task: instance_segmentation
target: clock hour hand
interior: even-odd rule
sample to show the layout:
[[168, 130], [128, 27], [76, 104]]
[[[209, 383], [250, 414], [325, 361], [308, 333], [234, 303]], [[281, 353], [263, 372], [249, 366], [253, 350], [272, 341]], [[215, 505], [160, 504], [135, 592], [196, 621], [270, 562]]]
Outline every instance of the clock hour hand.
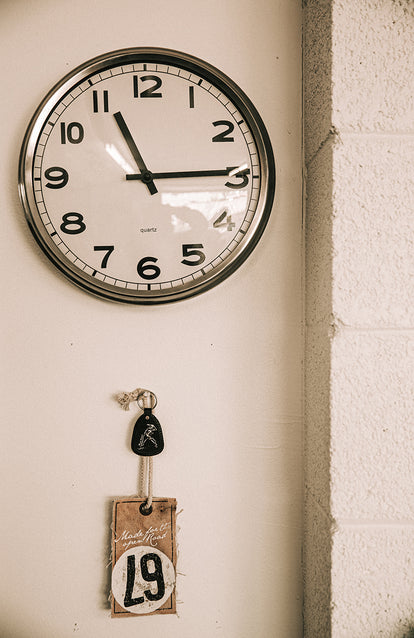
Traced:
[[153, 181], [153, 174], [148, 169], [138, 149], [126, 123], [120, 111], [113, 114], [117, 124], [133, 157], [140, 171], [139, 177], [146, 185], [149, 191], [152, 195], [156, 194], [158, 191]]
[[[156, 173], [151, 173], [153, 179], [176, 178], [196, 177], [213, 176], [236, 176], [249, 174], [250, 170], [243, 166], [237, 167], [227, 167], [226, 169], [212, 170], [179, 171], [164, 172]], [[126, 180], [144, 180], [143, 172], [138, 174], [126, 174]]]

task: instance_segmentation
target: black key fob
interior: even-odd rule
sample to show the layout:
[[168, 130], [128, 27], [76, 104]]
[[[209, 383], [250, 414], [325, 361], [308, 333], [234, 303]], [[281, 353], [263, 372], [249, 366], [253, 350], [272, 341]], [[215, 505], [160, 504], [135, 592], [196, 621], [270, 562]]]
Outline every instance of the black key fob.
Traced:
[[145, 408], [143, 413], [138, 419], [135, 424], [131, 443], [131, 447], [134, 453], [141, 456], [154, 456], [161, 453], [164, 448], [164, 442], [162, 430], [160, 423], [152, 413], [152, 408]]

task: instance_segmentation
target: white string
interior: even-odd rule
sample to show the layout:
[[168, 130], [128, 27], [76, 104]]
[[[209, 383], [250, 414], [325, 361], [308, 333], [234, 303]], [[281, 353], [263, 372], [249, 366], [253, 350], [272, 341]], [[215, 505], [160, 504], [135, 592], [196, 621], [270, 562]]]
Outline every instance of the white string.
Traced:
[[145, 509], [150, 509], [152, 505], [153, 497], [153, 457], [149, 456], [151, 457], [147, 457], [148, 459], [148, 494]]
[[138, 388], [131, 392], [122, 392], [117, 395], [117, 399], [119, 403], [124, 410], [129, 410], [129, 405], [132, 401], [136, 401], [139, 395], [148, 391], [142, 388]]
[[144, 457], [144, 456], [140, 458], [140, 466], [139, 489], [139, 496], [146, 499], [145, 505], [143, 506], [145, 510], [151, 509], [153, 498], [153, 457]]
[[146, 481], [147, 473], [147, 457], [139, 457], [139, 468], [138, 491], [138, 497], [145, 497], [146, 495], [147, 479]]

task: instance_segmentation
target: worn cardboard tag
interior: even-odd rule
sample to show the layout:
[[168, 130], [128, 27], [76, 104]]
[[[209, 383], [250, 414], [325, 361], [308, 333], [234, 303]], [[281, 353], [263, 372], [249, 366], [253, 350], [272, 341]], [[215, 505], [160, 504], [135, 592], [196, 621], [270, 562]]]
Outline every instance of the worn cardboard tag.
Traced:
[[147, 499], [126, 497], [113, 502], [112, 542], [112, 598], [111, 613], [112, 617], [123, 617], [159, 613], [159, 614], [176, 613], [175, 583], [176, 551], [176, 498], [154, 498], [152, 502], [152, 510], [150, 514], [145, 514], [141, 507]]

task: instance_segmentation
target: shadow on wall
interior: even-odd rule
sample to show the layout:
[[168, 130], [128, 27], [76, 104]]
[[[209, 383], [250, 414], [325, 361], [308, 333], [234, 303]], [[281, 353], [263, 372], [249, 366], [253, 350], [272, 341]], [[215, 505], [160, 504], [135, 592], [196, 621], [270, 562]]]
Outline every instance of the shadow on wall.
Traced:
[[333, 195], [332, 191], [333, 149], [336, 133], [332, 125], [332, 46], [331, 42], [332, 14], [331, 2], [307, 0], [304, 4], [304, 49], [303, 68], [304, 90], [304, 118], [306, 201], [305, 265], [306, 269], [305, 408], [305, 509], [304, 552], [304, 638], [331, 638], [331, 572], [332, 532], [334, 525], [330, 511], [331, 438], [330, 385], [331, 338], [335, 327], [332, 320], [332, 224]]

